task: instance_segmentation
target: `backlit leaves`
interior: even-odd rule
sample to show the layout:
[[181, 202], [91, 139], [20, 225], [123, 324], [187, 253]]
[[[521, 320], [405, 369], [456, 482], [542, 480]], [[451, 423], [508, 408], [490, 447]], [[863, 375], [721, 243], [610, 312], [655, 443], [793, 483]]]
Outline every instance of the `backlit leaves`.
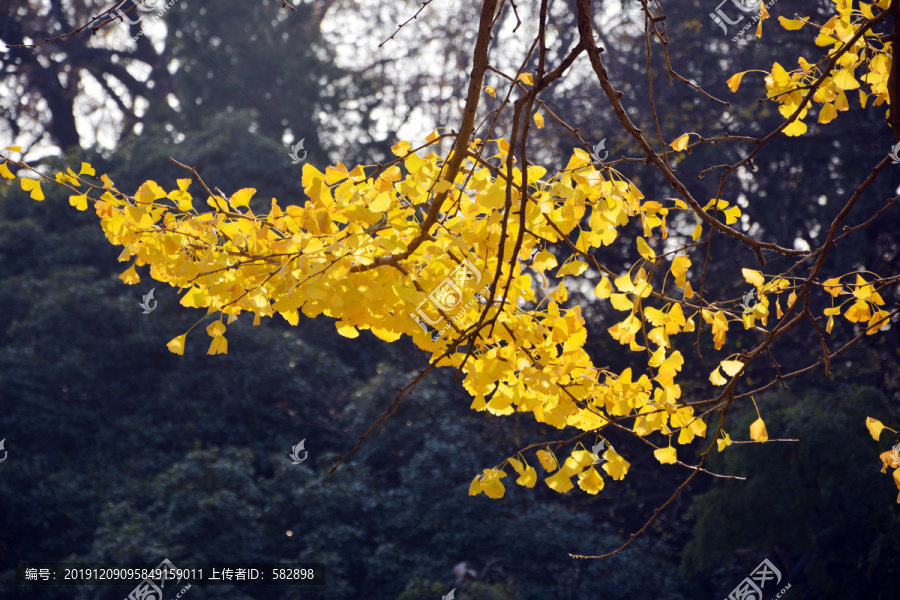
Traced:
[[[415, 151], [403, 140], [391, 148], [397, 160], [379, 169], [333, 165], [322, 171], [307, 163], [302, 170], [305, 203], [283, 205], [273, 198], [250, 209], [253, 187], [192, 197], [190, 179], [178, 179], [172, 187], [147, 180], [129, 195], [87, 166], [40, 179], [20, 178], [22, 188], [40, 201], [43, 179], [67, 187], [76, 210], [92, 206], [109, 241], [123, 247], [119, 260], [132, 262], [120, 277], [127, 285], [141, 282], [136, 268], [145, 266], [150, 277], [180, 290], [182, 305], [216, 317], [207, 327], [209, 355], [227, 354], [226, 326], [244, 312], [256, 323], [277, 315], [296, 326], [300, 316], [333, 318], [337, 334], [354, 339], [366, 330], [388, 343], [406, 336], [439, 366], [458, 368], [473, 409], [501, 416], [523, 411], [552, 428], [596, 433], [615, 421], [617, 426], [656, 445], [667, 439], [669, 444], [653, 453], [661, 464], [677, 463], [675, 443], [686, 445], [707, 434], [702, 412], [686, 405], [679, 379], [685, 359], [678, 347], [681, 334], [694, 333], [686, 343], [694, 344], [698, 329], [720, 351], [735, 323], [748, 330], [763, 327], [797, 299], [794, 278], [742, 268], [741, 277], [754, 291], [756, 304], [747, 310], [735, 309], [735, 301], [717, 301], [706, 288], [701, 303], [692, 288], [703, 278], [694, 265], [705, 260], [667, 237], [670, 223], [696, 220], [695, 239], [704, 231], [698, 212], [731, 226], [743, 216], [736, 202], [717, 198], [693, 210], [681, 199], [647, 199], [625, 176], [609, 167], [598, 170], [586, 151], [575, 149], [564, 170], [552, 174], [539, 165], [528, 165], [525, 194], [521, 188], [525, 173], [514, 167], [510, 181], [471, 157], [463, 159], [464, 170], [452, 181], [445, 178], [447, 157]], [[567, 456], [560, 443], [523, 453], [473, 479], [469, 493], [503, 497], [506, 466], [516, 472], [515, 484], [531, 488], [539, 481], [534, 458], [541, 466], [543, 483], [561, 494], [576, 488], [593, 495], [627, 475], [631, 464], [609, 446], [599, 467], [588, 450], [576, 446]], [[813, 285], [828, 303], [828, 333], [837, 317], [877, 332], [886, 314], [875, 275], [860, 271]], [[596, 366], [586, 349], [587, 333], [580, 303], [585, 293], [609, 316], [607, 333], [624, 347], [634, 367], [617, 371]], [[743, 375], [744, 356], [732, 354], [719, 361], [708, 380], [717, 387]], [[626, 226], [637, 234], [628, 236], [625, 264], [606, 265], [599, 250], [616, 242]], [[513, 149], [503, 138], [486, 142], [498, 152], [490, 159], [504, 161]], [[187, 333], [168, 342], [170, 352], [183, 355]], [[751, 428], [751, 439], [768, 440], [761, 417]], [[687, 150], [690, 133], [671, 143], [675, 151]], [[787, 86], [792, 76], [782, 69], [774, 78]], [[436, 219], [428, 230], [422, 224], [433, 207]], [[483, 325], [474, 337], [460, 338], [479, 323]], [[506, 227], [502, 258], [497, 243]], [[723, 433], [720, 451], [731, 442]], [[20, 171], [32, 169], [13, 160]], [[503, 219], [511, 199], [510, 219]]]
[[670, 144], [673, 149], [678, 152], [686, 151], [689, 141], [689, 136], [691, 135], [686, 133], [680, 136]]
[[[781, 114], [786, 118], [797, 118], [782, 131], [788, 136], [803, 135], [808, 129], [804, 119], [812, 102], [821, 104], [818, 122], [825, 125], [836, 119], [839, 113], [849, 110], [849, 102], [845, 92], [859, 90], [860, 105], [865, 107], [871, 96], [875, 105], [889, 102], [887, 84], [890, 73], [891, 57], [889, 44], [871, 26], [874, 15], [873, 5], [860, 2], [858, 9], [852, 3], [841, 0], [834, 0], [836, 14], [818, 29], [815, 39], [816, 46], [827, 48], [830, 56], [842, 53], [837, 61], [822, 61], [814, 65], [802, 57], [798, 58], [799, 69], [789, 71], [776, 61], [765, 79], [768, 96], [779, 104]], [[778, 18], [783, 28], [789, 31], [801, 30], [809, 20], [808, 16], [789, 20], [782, 16]], [[737, 74], [729, 80], [729, 87], [735, 92], [741, 80]], [[808, 88], [821, 80], [821, 84], [812, 93]], [[881, 9], [888, 6], [888, 0], [880, 0]], [[860, 35], [852, 45], [851, 40], [861, 31]], [[811, 94], [811, 103], [804, 101]], [[832, 67], [830, 71], [825, 71], [826, 65]]]
[[180, 355], [184, 354], [185, 345], [186, 341], [186, 334], [177, 337], [168, 342], [167, 347], [170, 352]]
[[884, 428], [884, 425], [879, 421], [870, 417], [866, 417], [866, 425], [868, 429], [870, 434], [874, 440], [878, 441], [880, 435]]
[[677, 460], [677, 450], [673, 447], [669, 446], [669, 447], [660, 448], [654, 451], [654, 455], [661, 464], [675, 464]]
[[44, 200], [45, 198], [41, 188], [40, 181], [23, 177], [20, 180], [21, 186], [23, 190], [30, 193], [30, 197], [35, 200], [40, 201]]
[[760, 442], [764, 442], [768, 440], [768, 436], [765, 424], [762, 418], [759, 418], [750, 425], [750, 438], [755, 441]]

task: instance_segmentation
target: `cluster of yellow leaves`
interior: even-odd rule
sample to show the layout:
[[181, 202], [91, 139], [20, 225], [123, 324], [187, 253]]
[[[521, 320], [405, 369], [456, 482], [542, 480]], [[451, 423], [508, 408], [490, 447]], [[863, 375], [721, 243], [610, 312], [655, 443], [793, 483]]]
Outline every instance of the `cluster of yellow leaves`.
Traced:
[[[820, 103], [817, 121], [823, 125], [834, 120], [839, 112], [849, 110], [848, 92], [857, 90], [860, 104], [864, 108], [871, 96], [873, 107], [889, 101], [887, 84], [891, 68], [891, 43], [882, 41], [880, 35], [867, 28], [837, 60], [835, 64], [814, 94], [811, 103], [806, 103], [795, 120], [783, 130], [787, 136], [799, 136], [807, 131], [807, 125], [803, 121], [812, 103]], [[836, 14], [819, 28], [815, 42], [817, 46], [829, 48], [828, 53], [815, 65], [802, 57], [798, 58], [799, 69], [789, 71], [776, 61], [765, 79], [768, 97], [778, 102], [780, 112], [787, 120], [799, 109], [809, 86], [821, 78], [832, 58], [847, 44], [881, 11], [889, 7], [891, 0], [877, 0], [873, 3], [850, 0], [835, 0]], [[794, 19], [778, 18], [786, 30], [798, 30], [810, 21], [808, 17]], [[747, 71], [733, 75], [728, 81], [729, 88], [735, 93]]]
[[[894, 469], [893, 474], [893, 478], [896, 485], [900, 490], [900, 442], [889, 450], [881, 454], [880, 458], [883, 464], [881, 472], [885, 474], [888, 468]], [[868, 416], [866, 420], [866, 425], [870, 433], [874, 440], [878, 441], [882, 431], [885, 429], [898, 433], [890, 428], [886, 427], [879, 421]], [[900, 494], [898, 492], [897, 503], [900, 503]]]
[[[91, 165], [56, 175], [55, 181], [76, 191], [70, 203], [82, 211], [92, 202], [109, 242], [123, 247], [119, 260], [132, 262], [120, 277], [127, 285], [141, 282], [136, 268], [147, 264], [152, 278], [184, 291], [180, 304], [220, 315], [208, 328], [210, 354], [227, 353], [226, 328], [243, 312], [252, 312], [255, 321], [277, 314], [296, 326], [300, 315], [333, 317], [339, 334], [353, 338], [366, 329], [389, 343], [406, 334], [440, 366], [462, 367], [464, 388], [474, 397], [472, 408], [502, 415], [521, 410], [550, 425], [596, 431], [608, 424], [610, 416], [634, 418], [634, 431], [643, 437], [657, 431], [686, 443], [705, 434], [705, 424], [679, 402], [681, 388], [674, 380], [684, 361], [679, 352], [670, 350], [670, 336], [694, 329], [693, 319], [685, 318], [680, 302], [656, 294], [665, 301], [658, 308], [643, 305], [654, 292], [651, 274], [671, 279], [690, 297], [688, 256], [661, 257], [652, 248], [655, 233], [666, 238], [666, 219], [672, 207], [646, 200], [637, 188], [613, 170], [605, 178], [584, 151], [576, 150], [564, 171], [544, 182], [545, 168], [528, 167], [529, 194], [522, 214], [508, 219], [503, 257], [497, 254], [507, 193], [519, 207], [522, 192], [483, 164], [468, 157], [454, 182], [440, 177], [446, 160], [433, 153], [423, 157], [412, 152], [408, 141], [394, 146], [398, 161], [374, 175], [338, 164], [321, 172], [307, 163], [302, 179], [308, 202], [283, 207], [273, 198], [261, 215], [249, 207], [256, 190], [246, 187], [227, 197], [205, 191], [200, 202], [191, 192], [192, 180], [180, 179], [171, 191], [146, 180], [132, 196], [120, 192], [105, 174], [97, 182]], [[645, 235], [637, 241], [642, 265], [617, 277], [604, 272], [595, 293], [629, 315], [609, 332], [634, 350], [645, 350], [635, 337], [645, 320], [651, 326], [644, 342], [656, 345], [649, 362], [651, 371], [634, 380], [630, 368], [619, 374], [595, 367], [584, 348], [587, 336], [579, 305], [565, 310], [570, 280], [585, 275], [592, 250], [615, 242], [620, 227], [638, 219]], [[493, 304], [462, 302], [452, 316], [428, 302], [429, 292], [449, 287], [447, 279], [465, 259], [483, 274], [478, 288], [500, 274]], [[568, 491], [576, 474], [581, 488], [596, 494], [603, 482], [585, 454], [576, 452], [545, 482], [556, 491]], [[482, 332], [469, 348], [450, 347], [451, 341], [481, 318], [482, 312], [497, 325]], [[422, 329], [415, 310], [425, 311], [431, 320], [451, 320], [455, 331], [442, 338]], [[576, 257], [559, 266], [548, 245], [575, 238]], [[502, 491], [502, 470], [490, 469], [479, 478], [479, 486], [490, 496]], [[409, 245], [422, 235], [423, 216], [440, 199], [440, 218], [413, 252]], [[628, 464], [612, 450], [606, 450], [604, 469], [617, 480], [624, 476]], [[560, 282], [539, 302], [529, 269], [546, 281], [548, 272]], [[22, 188], [40, 201], [40, 179], [25, 178], [20, 174]], [[168, 343], [170, 351], [183, 355], [188, 339], [186, 332]], [[533, 486], [536, 474], [522, 466], [518, 483]], [[509, 144], [497, 139], [498, 154], [491, 158], [506, 159]], [[512, 181], [520, 183], [524, 174], [515, 168]], [[375, 266], [377, 259], [394, 263]], [[520, 232], [523, 240], [513, 255]]]
[[889, 324], [888, 319], [889, 313], [881, 308], [885, 303], [871, 283], [868, 282], [857, 272], [854, 284], [841, 284], [842, 279], [853, 274], [830, 279], [824, 282], [823, 286], [826, 292], [832, 296], [832, 301], [842, 295], [850, 296], [845, 301], [836, 306], [832, 302], [832, 307], [824, 310], [824, 314], [829, 317], [826, 327], [827, 332], [831, 333], [833, 326], [833, 319], [835, 315], [839, 315], [845, 305], [850, 304], [843, 316], [850, 322], [865, 324], [866, 335], [872, 335]]
[[[590, 494], [594, 495], [604, 488], [604, 479], [594, 465], [602, 461], [602, 468], [614, 481], [623, 479], [631, 464], [609, 447], [600, 457], [585, 449], [576, 449], [561, 466], [554, 453], [549, 449], [536, 451], [537, 457], [545, 472], [554, 474], [545, 478], [545, 482], [551, 489], [563, 494], [574, 488], [572, 478], [577, 476], [579, 488]], [[506, 475], [502, 469], [485, 469], [483, 474], [475, 478], [470, 485], [469, 494], [476, 495], [483, 492], [490, 497], [497, 498], [503, 496], [504, 488], [499, 479]], [[519, 475], [516, 483], [530, 488], [534, 486], [537, 479], [536, 470], [515, 458], [510, 458], [506, 460]]]
[[[676, 380], [685, 360], [672, 346], [672, 336], [694, 331], [698, 315], [708, 324], [717, 349], [722, 348], [730, 320], [740, 320], [712, 303], [702, 310], [688, 302], [694, 295], [688, 277], [691, 261], [686, 253], [660, 253], [671, 210], [690, 210], [683, 201], [671, 198], [672, 205], [645, 199], [635, 185], [614, 170], [597, 171], [588, 153], [576, 148], [565, 169], [550, 178], [543, 166], [528, 166], [525, 201], [520, 188], [526, 173], [513, 168], [512, 186], [488, 160], [504, 162], [510, 150], [507, 140], [498, 139], [498, 153], [483, 162], [468, 156], [455, 180], [445, 178], [447, 157], [417, 155], [407, 141], [393, 147], [397, 160], [375, 173], [338, 164], [322, 172], [307, 163], [301, 179], [309, 201], [282, 207], [273, 197], [259, 213], [250, 208], [256, 189], [240, 189], [227, 198], [204, 187], [199, 199], [191, 193], [192, 179], [179, 179], [170, 191], [148, 180], [132, 196], [118, 190], [106, 174], [98, 178], [90, 164], [47, 178], [19, 161], [16, 176], [2, 162], [0, 175], [19, 179], [23, 190], [42, 201], [41, 181], [49, 179], [74, 191], [69, 202], [80, 211], [92, 203], [109, 242], [123, 247], [119, 260], [132, 262], [120, 277], [128, 285], [140, 283], [137, 267], [148, 265], [151, 277], [183, 291], [181, 303], [219, 317], [206, 328], [211, 339], [208, 354], [227, 354], [226, 328], [243, 312], [254, 314], [254, 325], [276, 313], [295, 326], [300, 315], [334, 317], [338, 334], [354, 339], [363, 329], [390, 343], [406, 335], [438, 365], [461, 369], [473, 409], [499, 415], [529, 411], [538, 422], [596, 432], [611, 424], [633, 422], [632, 433], [644, 437], [657, 433], [668, 437], [669, 445], [654, 452], [661, 464], [677, 463], [675, 446], [706, 435], [706, 423], [681, 401], [682, 390]], [[566, 307], [569, 285], [580, 285], [578, 278], [600, 276], [593, 293], [625, 316], [608, 329], [614, 340], [648, 356], [646, 371], [635, 377], [630, 367], [619, 373], [596, 367], [584, 347], [587, 337], [580, 306]], [[589, 451], [575, 449], [560, 467], [550, 450], [536, 453], [548, 476], [544, 483], [560, 493], [578, 486], [592, 495], [604, 487]], [[639, 224], [644, 234], [636, 240], [637, 260], [626, 273], [614, 273], [594, 260], [593, 250], [612, 244], [628, 223]], [[742, 317], [747, 329], [768, 316], [768, 297], [789, 287], [783, 278], [765, 282], [762, 273], [745, 270], [744, 277], [758, 289], [761, 307]], [[503, 495], [503, 467], [487, 470], [474, 481], [470, 492]], [[603, 469], [615, 480], [625, 477], [629, 463], [610, 448], [603, 453]], [[740, 374], [744, 363], [728, 357], [709, 379], [718, 386]], [[513, 457], [506, 462], [518, 473], [517, 484], [532, 487], [538, 479], [533, 468]], [[714, 199], [703, 210], [723, 213], [728, 224], [740, 217], [739, 208]], [[492, 323], [461, 347], [453, 343], [479, 322]], [[168, 350], [183, 355], [188, 339], [187, 332], [169, 341]], [[453, 328], [447, 335], [433, 335], [418, 317]], [[560, 266], [551, 246], [568, 244], [574, 253]], [[540, 299], [530, 269], [547, 287], [548, 275], [558, 283]], [[425, 232], [423, 222], [439, 201], [438, 219]], [[857, 288], [855, 294], [874, 304], [877, 294]], [[508, 194], [515, 210], [504, 220]], [[671, 281], [680, 292], [677, 299], [665, 288]], [[763, 434], [751, 427], [752, 439], [765, 439]], [[732, 442], [725, 433], [719, 450]], [[40, 179], [23, 177], [31, 169]]]

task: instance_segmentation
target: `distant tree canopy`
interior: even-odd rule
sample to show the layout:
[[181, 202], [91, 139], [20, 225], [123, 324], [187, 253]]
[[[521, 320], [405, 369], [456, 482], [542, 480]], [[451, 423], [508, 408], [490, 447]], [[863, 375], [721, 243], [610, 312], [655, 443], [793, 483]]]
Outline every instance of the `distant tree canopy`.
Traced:
[[[840, 186], [820, 182], [822, 164], [790, 153], [791, 143], [844, 122], [866, 123], [863, 108], [881, 115], [896, 99], [891, 27], [899, 16], [889, 0], [857, 5], [841, 0], [812, 28], [810, 17], [779, 18], [781, 28], [808, 41], [811, 29], [817, 53], [789, 57], [799, 68], [760, 64], [726, 78], [732, 93], [753, 85], [767, 96], [760, 105], [734, 109], [701, 79], [670, 59], [669, 17], [657, 6], [641, 2], [647, 84], [624, 91], [614, 58], [615, 39], [598, 48], [590, 0], [574, 0], [560, 16], [542, 0], [526, 58], [510, 73], [497, 68], [491, 42], [506, 2], [482, 1], [461, 119], [433, 131], [420, 146], [401, 140], [391, 148], [397, 158], [375, 165], [303, 167], [304, 204], [281, 204], [275, 199], [254, 199], [257, 189], [237, 183], [226, 192], [189, 164], [172, 185], [146, 179], [132, 195], [89, 163], [51, 175], [11, 158], [0, 172], [37, 200], [44, 200], [43, 180], [67, 188], [71, 205], [84, 212], [91, 204], [110, 243], [124, 247], [118, 259], [133, 263], [119, 277], [129, 285], [142, 281], [138, 270], [183, 292], [181, 305], [207, 310], [210, 355], [228, 353], [228, 329], [241, 313], [253, 313], [254, 324], [277, 313], [293, 326], [305, 317], [331, 316], [340, 335], [353, 339], [366, 330], [388, 343], [406, 337], [429, 357], [429, 364], [393, 401], [371, 428], [380, 427], [426, 375], [439, 366], [458, 370], [473, 409], [500, 416], [521, 412], [563, 432], [558, 439], [528, 445], [471, 480], [469, 494], [503, 497], [507, 476], [529, 489], [538, 482], [537, 462], [547, 487], [562, 494], [578, 487], [592, 496], [634, 471], [626, 444], [689, 473], [637, 532], [641, 534], [698, 474], [735, 478], [709, 469], [709, 456], [734, 444], [770, 442], [767, 422], [753, 397], [811, 373], [830, 375], [857, 344], [889, 329], [900, 309], [889, 301], [897, 283], [896, 240], [885, 223], [897, 206], [887, 183], [898, 151], [870, 142], [868, 159], [840, 176]], [[584, 138], [552, 100], [552, 92], [570, 85], [595, 90], [614, 116], [623, 151]], [[726, 130], [708, 131], [703, 120], [673, 129], [657, 108], [653, 73], [662, 73], [699, 103], [728, 113]], [[574, 147], [564, 164], [540, 166], [532, 134], [547, 129]], [[598, 320], [619, 346], [610, 358], [590, 355], [586, 312], [597, 305]], [[737, 430], [727, 416], [734, 406], [755, 407], [752, 423]], [[880, 455], [900, 489], [900, 456], [896, 447]], [[784, 201], [753, 197], [758, 172]], [[185, 332], [168, 342], [169, 351], [181, 355], [197, 334]], [[837, 171], [846, 148], [836, 146], [831, 154], [817, 148], [828, 168]], [[851, 245], [868, 243], [870, 235], [878, 252], [869, 264]], [[877, 441], [885, 426], [872, 417], [866, 423]], [[760, 4], [758, 37], [769, 14]], [[870, 131], [889, 131], [889, 124], [871, 123]], [[773, 429], [779, 443], [796, 441]], [[503, 84], [486, 85], [488, 72]], [[657, 194], [641, 191], [646, 179]], [[680, 375], [691, 365], [692, 381]]]

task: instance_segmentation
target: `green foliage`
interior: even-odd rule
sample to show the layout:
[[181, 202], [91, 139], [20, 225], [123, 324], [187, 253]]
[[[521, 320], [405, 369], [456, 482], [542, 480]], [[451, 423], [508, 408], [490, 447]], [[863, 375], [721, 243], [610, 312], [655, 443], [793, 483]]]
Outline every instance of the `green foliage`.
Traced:
[[[686, 545], [681, 570], [687, 577], [719, 572], [710, 580], [716, 588], [712, 596], [726, 594], [767, 555], [781, 568], [785, 583], [792, 582], [799, 597], [864, 597], [882, 600], [897, 597], [896, 574], [900, 572], [900, 555], [887, 553], [886, 548], [895, 548], [898, 517], [892, 503], [897, 491], [892, 480], [879, 474], [880, 464], [871, 460], [875, 444], [865, 430], [852, 427], [872, 411], [889, 412], [885, 396], [873, 388], [845, 388], [826, 395], [810, 394], [799, 397], [782, 393], [758, 400], [772, 438], [799, 439], [800, 443], [772, 443], [765, 446], [731, 446], [711, 457], [709, 468], [715, 472], [745, 476], [748, 481], [726, 481], [697, 497], [689, 514], [695, 521], [693, 539]], [[736, 423], [741, 427], [748, 427], [756, 412], [750, 410]]]

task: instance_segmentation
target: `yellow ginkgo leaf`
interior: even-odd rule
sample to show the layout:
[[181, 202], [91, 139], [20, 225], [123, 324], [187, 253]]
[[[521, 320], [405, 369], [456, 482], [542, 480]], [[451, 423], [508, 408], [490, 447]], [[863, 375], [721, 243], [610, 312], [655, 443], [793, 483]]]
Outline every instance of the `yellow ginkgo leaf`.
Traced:
[[727, 84], [729, 88], [732, 92], [737, 92], [741, 83], [743, 77], [748, 71], [743, 71], [745, 72], [740, 72], [733, 75], [727, 80]]
[[635, 287], [629, 273], [625, 273], [625, 274], [615, 279], [614, 282], [616, 286], [620, 292], [626, 293], [634, 291]]
[[119, 278], [125, 283], [129, 285], [136, 284], [140, 282], [140, 278], [135, 269], [135, 265], [133, 263], [132, 266], [120, 275]]
[[677, 452], [674, 447], [668, 446], [670, 447], [660, 448], [654, 451], [654, 455], [661, 464], [674, 464], [677, 460]]
[[168, 342], [167, 347], [170, 352], [180, 355], [183, 355], [185, 347], [186, 334], [177, 337]]
[[10, 171], [7, 165], [6, 161], [2, 162], [4, 163], [0, 163], [0, 176], [6, 179], [14, 179], [15, 175]]
[[206, 329], [207, 332], [210, 337], [216, 337], [221, 336], [225, 333], [226, 329], [225, 324], [220, 321], [215, 321], [209, 325]]
[[337, 333], [344, 337], [352, 339], [358, 337], [359, 333], [355, 326], [345, 322], [341, 321], [336, 323]]
[[217, 336], [213, 338], [207, 353], [208, 355], [227, 354], [227, 339], [223, 336]]
[[533, 76], [529, 73], [523, 73], [519, 75], [519, 79], [524, 83], [529, 86], [533, 86]]
[[756, 33], [756, 37], [761, 37], [762, 27], [762, 22], [766, 19], [770, 17], [763, 0], [760, 0], [760, 10], [759, 21]]
[[30, 197], [35, 200], [39, 201], [43, 201], [45, 197], [41, 189], [40, 181], [28, 178], [22, 178], [20, 182], [22, 189], [27, 192], [31, 192]]
[[244, 207], [248, 207], [250, 199], [251, 199], [257, 190], [253, 188], [243, 188], [234, 193], [229, 201], [233, 208]]
[[536, 112], [533, 117], [536, 125], [538, 129], [543, 129], [544, 127], [544, 117], [539, 113], [541, 112]]
[[559, 493], [565, 493], [571, 490], [574, 486], [571, 481], [571, 476], [566, 476], [564, 471], [561, 470], [551, 476], [545, 478], [545, 482], [550, 488]]
[[480, 485], [487, 496], [493, 499], [497, 499], [503, 497], [505, 489], [500, 479], [506, 477], [506, 473], [499, 469], [484, 469], [484, 474], [480, 481]]
[[756, 270], [746, 269], [748, 268], [742, 268], [742, 272], [743, 276], [747, 282], [754, 286], [758, 288], [762, 288], [765, 282], [764, 277], [762, 273]]
[[625, 294], [621, 293], [611, 293], [609, 298], [613, 307], [617, 310], [624, 311], [631, 311], [635, 303]]
[[730, 225], [736, 223], [740, 217], [742, 213], [739, 207], [735, 205], [723, 211], [726, 218], [726, 224]]
[[555, 457], [551, 452], [544, 450], [538, 450], [536, 454], [540, 463], [547, 472], [552, 472], [557, 469], [558, 464]]
[[578, 475], [579, 480], [578, 485], [581, 489], [590, 494], [595, 495], [604, 488], [604, 480], [594, 467], [591, 467]]
[[697, 220], [695, 228], [692, 233], [692, 240], [697, 241], [702, 233], [702, 226], [701, 222], [698, 218]]
[[86, 193], [81, 195], [74, 195], [69, 197], [69, 203], [79, 211], [85, 211], [87, 208], [87, 197]]
[[834, 105], [830, 103], [825, 103], [821, 108], [819, 112], [818, 123], [822, 124], [826, 124], [834, 120], [837, 116], [837, 111]]
[[729, 434], [724, 433], [724, 438], [717, 439], [717, 447], [719, 452], [723, 451], [725, 447], [729, 446], [732, 442]]
[[750, 436], [752, 440], [759, 442], [765, 442], [768, 440], [768, 436], [765, 424], [762, 418], [760, 416], [750, 427]]
[[709, 377], [709, 381], [714, 385], [719, 386], [727, 384], [728, 380], [723, 377], [720, 371], [718, 365], [712, 372]]
[[534, 468], [530, 466], [526, 466], [525, 471], [516, 481], [517, 484], [528, 488], [532, 488], [536, 485], [537, 477], [536, 472]]
[[823, 283], [823, 287], [826, 292], [834, 297], [836, 297], [842, 293], [843, 289], [840, 283], [840, 277], [827, 280]]
[[801, 135], [806, 132], [808, 128], [807, 125], [798, 119], [789, 124], [784, 130], [785, 135], [791, 137], [795, 137]]
[[689, 142], [690, 133], [685, 133], [672, 142], [671, 142], [670, 146], [676, 151], [680, 152], [686, 150]]
[[866, 417], [866, 425], [872, 438], [877, 441], [879, 438], [884, 426], [879, 420], [874, 419], [870, 417]]
[[78, 175], [85, 175], [85, 174], [93, 176], [95, 175], [95, 169], [88, 163], [82, 161], [80, 170]]
[[849, 103], [845, 92], [841, 91], [834, 103], [836, 109], [841, 112], [849, 110]]
[[648, 261], [653, 261], [656, 257], [655, 253], [649, 246], [646, 240], [642, 237], [637, 237], [637, 245], [638, 251], [641, 257]]
[[485, 92], [495, 98], [496, 98], [496, 95], [495, 90], [492, 86], [488, 86], [484, 88]]
[[477, 475], [471, 482], [467, 493], [471, 496], [477, 495], [483, 493], [483, 490], [480, 484], [481, 475]]
[[804, 17], [801, 19], [787, 19], [783, 16], [779, 16], [778, 19], [783, 28], [790, 31], [797, 30], [801, 29], [806, 23], [808, 17]]
[[744, 363], [740, 361], [730, 361], [726, 360], [721, 363], [722, 370], [730, 376], [734, 376], [741, 371], [744, 366]]
[[882, 453], [879, 457], [883, 461], [883, 466], [881, 470], [882, 473], [886, 473], [887, 468], [895, 468], [900, 467], [900, 456], [897, 452], [892, 449]]
[[532, 263], [532, 267], [537, 271], [544, 271], [553, 268], [558, 264], [555, 256], [547, 250], [544, 250], [538, 253]]
[[853, 75], [853, 68], [846, 68], [837, 72], [833, 77], [834, 84], [840, 89], [845, 91], [859, 88], [860, 84]]
[[588, 264], [582, 261], [571, 261], [556, 271], [557, 278], [567, 275], [572, 275], [576, 276], [580, 275], [588, 268]]
[[517, 484], [529, 488], [533, 488], [537, 480], [536, 471], [530, 466], [526, 464], [524, 466], [521, 462], [514, 458], [509, 458], [508, 461], [519, 475], [516, 481]]
[[[412, 150], [411, 144], [407, 141], [401, 141], [391, 147], [392, 153], [397, 156], [402, 158], [409, 154]], [[304, 172], [306, 171], [306, 167], [310, 165], [304, 165]], [[305, 181], [303, 185], [306, 185]]]
[[600, 282], [595, 288], [594, 292], [597, 297], [602, 299], [605, 298], [609, 298], [613, 290], [612, 284], [606, 276], [603, 276]]
[[624, 478], [630, 466], [630, 463], [610, 448], [605, 451], [603, 455], [607, 462], [603, 463], [602, 468], [615, 480], [620, 480]]

